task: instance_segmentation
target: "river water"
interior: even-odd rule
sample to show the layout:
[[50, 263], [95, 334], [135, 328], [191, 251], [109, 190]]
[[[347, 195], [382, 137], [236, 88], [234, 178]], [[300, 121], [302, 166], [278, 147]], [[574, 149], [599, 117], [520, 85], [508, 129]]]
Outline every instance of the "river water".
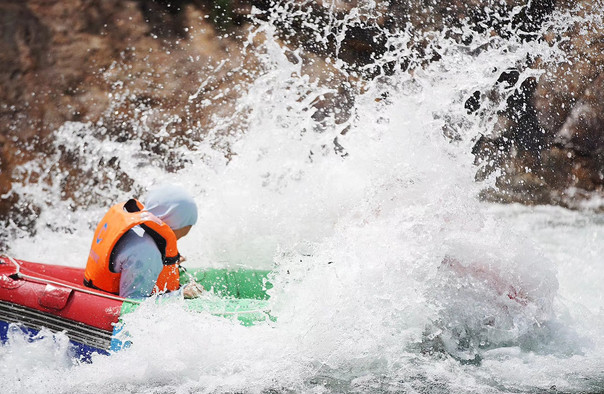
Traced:
[[[506, 98], [524, 79], [541, 74], [525, 64], [536, 53], [551, 62], [563, 60], [555, 44], [476, 35], [471, 44], [460, 45], [442, 36], [432, 37], [442, 59], [409, 72], [397, 70], [363, 83], [345, 120], [313, 118], [314, 104], [333, 91], [304, 75], [300, 61], [274, 39], [275, 26], [270, 22], [259, 22], [254, 33], [268, 37], [259, 52], [264, 70], [248, 85], [237, 104], [236, 117], [223, 120], [192, 148], [177, 148], [187, 164], [175, 173], [165, 172], [140, 154], [138, 141], [120, 142], [92, 137], [100, 125], [69, 123], [56, 131], [56, 141], [87, 151], [93, 171], [101, 158], [118, 156], [123, 170], [142, 188], [165, 181], [181, 183], [194, 193], [200, 209], [199, 222], [179, 246], [191, 266], [272, 268], [271, 310], [278, 320], [247, 328], [223, 318], [187, 313], [181, 309], [146, 305], [127, 318], [134, 346], [115, 355], [94, 357], [91, 365], [71, 360], [66, 336], [45, 332], [32, 344], [17, 333], [0, 348], [1, 392], [117, 392], [185, 393], [194, 392], [579, 392], [604, 391], [602, 268], [604, 217], [589, 210], [572, 212], [561, 208], [486, 204], [476, 197], [493, 179], [477, 184], [471, 149], [477, 137], [490, 131]], [[34, 235], [16, 233], [9, 252], [20, 259], [83, 267], [93, 228], [106, 206], [75, 210], [56, 187], [42, 182], [22, 185], [15, 190], [43, 204]], [[478, 114], [468, 115], [463, 103], [475, 90], [496, 92], [502, 99], [486, 100]], [[408, 34], [390, 34], [391, 50], [383, 59], [414, 58], [407, 46]], [[517, 69], [521, 76], [516, 86], [496, 85], [501, 70]], [[561, 29], [575, 22], [570, 15], [558, 15], [543, 29]], [[244, 134], [224, 134], [231, 123], [246, 124]], [[215, 142], [228, 143], [233, 154], [227, 161]], [[115, 189], [121, 199], [129, 196]]]

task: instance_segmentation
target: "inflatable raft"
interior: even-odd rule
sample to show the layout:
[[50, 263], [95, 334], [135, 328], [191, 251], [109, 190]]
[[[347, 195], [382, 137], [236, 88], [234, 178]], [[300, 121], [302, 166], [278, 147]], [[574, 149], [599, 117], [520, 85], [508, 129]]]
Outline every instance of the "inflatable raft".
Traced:
[[[119, 349], [124, 345], [116, 336], [122, 328], [120, 317], [135, 310], [142, 301], [127, 299], [83, 286], [84, 269], [22, 261], [6, 256], [0, 256], [0, 340], [7, 341], [9, 329], [20, 329], [33, 338], [43, 327], [55, 332], [65, 332], [73, 346], [73, 356], [86, 360], [94, 353], [108, 354]], [[271, 286], [267, 278], [269, 271], [241, 269], [237, 270], [215, 269], [201, 269], [181, 272], [181, 285], [193, 280], [218, 296], [187, 300], [186, 305], [190, 311], [203, 311], [237, 320], [244, 325], [251, 325], [271, 318], [268, 312], [268, 290]]]

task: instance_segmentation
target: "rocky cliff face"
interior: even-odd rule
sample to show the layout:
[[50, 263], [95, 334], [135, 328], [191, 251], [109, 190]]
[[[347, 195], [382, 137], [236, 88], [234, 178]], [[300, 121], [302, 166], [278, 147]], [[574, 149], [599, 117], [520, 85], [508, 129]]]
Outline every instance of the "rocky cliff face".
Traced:
[[[54, 146], [52, 132], [68, 121], [90, 122], [97, 125], [100, 133], [116, 140], [142, 137], [141, 151], [155, 151], [169, 170], [178, 168], [182, 164], [170, 154], [166, 140], [173, 140], [186, 131], [198, 133], [195, 138], [202, 138], [203, 130], [211, 121], [208, 114], [219, 114], [227, 110], [232, 97], [227, 89], [242, 80], [242, 75], [233, 71], [234, 65], [245, 66], [247, 60], [239, 55], [241, 44], [235, 39], [217, 40], [216, 24], [210, 21], [213, 9], [203, 4], [110, 0], [100, 2], [83, 0], [49, 1], [1, 1], [0, 6], [0, 65], [0, 192], [3, 196], [0, 206], [0, 217], [9, 217], [26, 228], [35, 219], [36, 209], [32, 204], [20, 202], [16, 194], [9, 193], [13, 182], [23, 180], [13, 171], [16, 167], [44, 154], [59, 154], [59, 159], [48, 171], [67, 171], [71, 174], [61, 183], [62, 195], [68, 197], [84, 186], [107, 182], [102, 167], [109, 167], [118, 174], [117, 181], [124, 191], [132, 186], [127, 177], [119, 172], [119, 162], [101, 163], [99, 172], [86, 171], [78, 167], [78, 156], [67, 146]], [[162, 137], [140, 132], [141, 128], [167, 130]], [[93, 193], [86, 199], [79, 199], [84, 205], [99, 197]], [[228, 58], [232, 61], [220, 70], [216, 66]], [[198, 104], [208, 97], [213, 99], [206, 107]], [[206, 82], [206, 89], [197, 92], [202, 80]], [[187, 99], [197, 93], [198, 99], [192, 102]], [[223, 97], [214, 100], [219, 90]]]
[[[10, 193], [12, 183], [22, 181], [13, 169], [43, 154], [59, 154], [56, 167], [71, 174], [59, 186], [67, 199], [84, 185], [101, 185], [108, 180], [105, 172], [84, 172], [78, 165], [77, 153], [53, 143], [53, 131], [68, 121], [91, 122], [100, 130], [94, 138], [119, 140], [141, 139], [141, 151], [152, 153], [166, 170], [176, 170], [183, 165], [168, 149], [180, 138], [179, 145], [204, 138], [205, 130], [213, 126], [213, 115], [229, 115], [238, 90], [258, 67], [252, 51], [241, 52], [252, 7], [268, 11], [272, 2], [257, 0], [173, 0], [105, 0], [101, 2], [86, 0], [29, 0], [0, 2], [0, 184], [0, 217], [11, 218], [26, 227], [35, 218], [36, 208]], [[484, 191], [484, 199], [574, 205], [578, 197], [602, 193], [604, 185], [604, 86], [603, 25], [598, 18], [603, 8], [592, 0], [492, 1], [488, 0], [419, 2], [407, 0], [367, 3], [362, 1], [320, 2], [299, 0], [290, 4], [292, 11], [304, 9], [319, 24], [342, 19], [356, 6], [366, 11], [366, 22], [349, 27], [341, 41], [316, 42], [303, 16], [283, 19], [281, 35], [284, 45], [303, 46], [314, 58], [307, 70], [315, 78], [331, 79], [336, 86], [325, 57], [340, 57], [353, 69], [370, 63], [386, 51], [383, 32], [406, 28], [414, 38], [411, 43], [424, 62], [438, 61], [438, 53], [427, 50], [424, 33], [449, 28], [449, 35], [463, 43], [466, 38], [451, 28], [466, 22], [475, 30], [504, 37], [517, 31], [527, 40], [560, 41], [569, 61], [553, 68], [534, 59], [532, 66], [548, 70], [538, 79], [526, 80], [509, 101], [506, 110], [501, 113], [497, 128], [475, 143], [478, 178], [485, 177], [496, 168], [501, 169], [496, 189]], [[534, 34], [553, 11], [571, 9], [591, 23], [577, 23], [564, 37], [538, 36]], [[346, 108], [352, 95], [341, 86], [339, 95], [317, 104], [323, 112], [336, 105]], [[99, 168], [109, 167], [122, 190], [129, 191], [133, 184], [125, 174], [120, 174], [119, 163], [110, 161]], [[466, 103], [469, 115], [478, 109], [487, 92], [475, 92]], [[510, 81], [519, 76], [512, 69], [502, 73], [500, 81]], [[103, 194], [91, 194], [81, 204], [97, 202]], [[365, 71], [360, 78], [372, 78], [371, 69]], [[160, 135], [140, 130], [163, 130]]]
[[498, 168], [503, 170], [497, 181], [498, 188], [484, 191], [484, 198], [506, 202], [520, 202], [530, 204], [558, 204], [570, 207], [578, 207], [588, 198], [602, 195], [604, 182], [604, 159], [603, 154], [604, 132], [602, 95], [604, 62], [602, 40], [604, 32], [600, 18], [603, 6], [591, 1], [580, 1], [572, 4], [557, 4], [557, 8], [570, 8], [579, 19], [561, 38], [549, 34], [539, 38], [551, 43], [558, 42], [565, 53], [567, 61], [556, 65], [535, 64], [545, 70], [540, 78], [527, 81], [508, 104], [508, 110], [500, 116], [499, 124], [504, 125], [492, 136], [478, 141], [475, 150], [478, 162], [493, 161], [491, 169]]

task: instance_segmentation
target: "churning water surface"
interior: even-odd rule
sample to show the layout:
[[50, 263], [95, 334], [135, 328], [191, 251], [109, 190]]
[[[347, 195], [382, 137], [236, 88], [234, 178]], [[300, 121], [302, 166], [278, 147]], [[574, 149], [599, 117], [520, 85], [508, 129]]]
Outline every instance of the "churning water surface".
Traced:
[[[195, 194], [200, 209], [199, 222], [180, 247], [191, 266], [242, 266], [273, 269], [271, 308], [278, 320], [247, 328], [227, 319], [149, 304], [126, 318], [134, 343], [128, 350], [84, 364], [71, 360], [66, 336], [45, 332], [31, 344], [17, 332], [0, 349], [1, 386], [3, 392], [140, 392], [163, 393], [216, 392], [485, 392], [603, 391], [604, 339], [601, 291], [604, 221], [601, 215], [549, 207], [537, 208], [491, 205], [479, 202], [476, 195], [490, 182], [476, 183], [471, 147], [478, 136], [491, 131], [496, 114], [505, 104], [505, 98], [526, 79], [542, 73], [526, 65], [526, 59], [537, 52], [545, 61], [563, 61], [557, 47], [540, 41], [495, 38], [475, 34], [471, 44], [459, 44], [438, 33], [431, 38], [442, 59], [416, 67], [412, 73], [393, 66], [384, 75], [361, 83], [345, 121], [313, 119], [314, 103], [334, 91], [304, 75], [301, 60], [275, 40], [275, 25], [272, 21], [258, 22], [251, 34], [266, 37], [259, 54], [263, 68], [238, 100], [235, 118], [222, 119], [203, 141], [178, 151], [188, 164], [176, 173], [163, 172], [140, 155], [137, 141], [119, 143], [91, 137], [99, 125], [68, 123], [56, 131], [56, 142], [86, 149], [92, 170], [104, 158], [117, 155], [125, 172], [142, 188], [164, 180], [184, 184]], [[21, 195], [45, 204], [38, 219], [35, 236], [21, 234], [10, 243], [10, 254], [22, 259], [84, 267], [93, 227], [106, 206], [74, 211], [56, 188], [42, 182], [15, 188]], [[405, 32], [387, 35], [390, 50], [376, 65], [413, 58]], [[485, 102], [479, 114], [468, 115], [463, 103], [473, 91], [495, 89], [502, 99]], [[521, 74], [516, 86], [497, 86], [500, 72], [512, 67]], [[561, 29], [573, 22], [571, 16], [557, 15], [543, 29]], [[214, 146], [223, 138], [233, 153], [228, 161]], [[245, 125], [245, 134], [222, 133], [233, 122]]]

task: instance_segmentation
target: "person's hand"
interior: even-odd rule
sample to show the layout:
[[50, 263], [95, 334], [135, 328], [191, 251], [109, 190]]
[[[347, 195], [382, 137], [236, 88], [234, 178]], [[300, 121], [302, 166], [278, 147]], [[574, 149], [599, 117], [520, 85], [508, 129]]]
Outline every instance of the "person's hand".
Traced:
[[179, 261], [177, 262], [179, 265], [186, 261], [187, 260], [185, 256], [180, 255]]
[[184, 286], [183, 289], [183, 295], [185, 299], [187, 299], [196, 298], [201, 296], [204, 290], [202, 286], [195, 282], [190, 282]]

